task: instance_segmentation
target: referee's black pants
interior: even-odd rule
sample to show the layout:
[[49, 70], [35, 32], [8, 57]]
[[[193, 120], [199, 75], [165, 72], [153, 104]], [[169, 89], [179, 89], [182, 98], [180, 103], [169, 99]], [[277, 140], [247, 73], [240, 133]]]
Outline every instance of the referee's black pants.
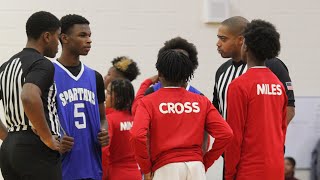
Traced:
[[59, 152], [52, 150], [43, 143], [38, 136], [33, 133], [32, 130], [27, 130], [25, 131], [13, 132], [9, 132], [7, 137], [3, 142], [1, 148], [0, 159], [1, 163], [1, 169], [2, 175], [5, 180], [62, 180], [61, 161]]

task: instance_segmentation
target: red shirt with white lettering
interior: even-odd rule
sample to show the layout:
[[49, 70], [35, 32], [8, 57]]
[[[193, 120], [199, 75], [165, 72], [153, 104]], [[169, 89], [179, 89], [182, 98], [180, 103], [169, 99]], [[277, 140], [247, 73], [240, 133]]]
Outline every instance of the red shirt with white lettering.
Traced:
[[[193, 93], [189, 92], [183, 88], [161, 88], [161, 89], [141, 99], [135, 113], [134, 120], [134, 124], [131, 130], [132, 137], [131, 141], [134, 148], [136, 159], [144, 174], [154, 171], [167, 164], [176, 162], [199, 161], [203, 161], [206, 171], [223, 152], [233, 136], [232, 131], [228, 125], [206, 97]], [[202, 148], [204, 129], [215, 139], [212, 149], [203, 156]], [[147, 142], [147, 135], [149, 135], [149, 142]]]
[[107, 162], [109, 163], [108, 176], [110, 180], [115, 179], [119, 180], [124, 179], [141, 180], [141, 173], [138, 167], [138, 165], [135, 159], [133, 150], [131, 145], [129, 142], [130, 135], [129, 131], [132, 127], [133, 119], [129, 111], [121, 111], [115, 110], [108, 114], [107, 113], [107, 117], [109, 129], [109, 133], [110, 141], [109, 146], [107, 146]]
[[286, 92], [282, 84], [269, 68], [263, 67], [254, 67], [249, 69], [246, 73], [231, 82], [228, 89], [227, 102], [227, 121], [234, 133], [234, 137], [231, 144], [227, 148], [224, 156], [225, 160], [225, 180], [247, 180], [249, 179], [284, 180], [284, 147], [287, 124], [286, 115], [287, 99]]

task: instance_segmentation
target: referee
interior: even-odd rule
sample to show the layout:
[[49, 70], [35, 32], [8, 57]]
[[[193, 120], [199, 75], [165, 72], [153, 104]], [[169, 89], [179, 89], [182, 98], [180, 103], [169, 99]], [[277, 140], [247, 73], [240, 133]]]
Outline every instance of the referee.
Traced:
[[56, 109], [55, 97], [56, 93], [55, 86], [53, 81], [54, 73], [54, 66], [45, 56], [53, 58], [58, 51], [59, 38], [60, 32], [60, 21], [52, 13], [41, 11], [33, 14], [27, 21], [26, 25], [27, 43], [25, 48], [20, 52], [14, 55], [0, 67], [0, 97], [2, 101], [4, 109], [6, 122], [8, 129], [8, 134], [1, 147], [1, 168], [2, 174], [5, 180], [18, 180], [22, 179], [35, 180], [61, 180], [61, 165], [59, 151], [59, 141], [55, 138], [59, 136], [59, 127]]

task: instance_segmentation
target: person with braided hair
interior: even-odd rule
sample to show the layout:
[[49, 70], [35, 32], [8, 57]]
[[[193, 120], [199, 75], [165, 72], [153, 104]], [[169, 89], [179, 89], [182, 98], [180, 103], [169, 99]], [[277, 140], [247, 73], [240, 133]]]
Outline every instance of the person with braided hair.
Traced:
[[[175, 37], [165, 42], [163, 47], [159, 50], [159, 54], [164, 51], [172, 49], [173, 50], [178, 50], [184, 53], [189, 59], [191, 63], [193, 71], [197, 70], [198, 64], [198, 56], [197, 58], [198, 53], [196, 48], [195, 45], [189, 42], [185, 39], [180, 37]], [[142, 82], [138, 91], [134, 102], [132, 106], [132, 113], [135, 114], [135, 111], [139, 103], [138, 103], [140, 99], [144, 96], [151, 94], [163, 87], [161, 82], [159, 82], [158, 74], [147, 79]], [[186, 82], [182, 85], [187, 90], [194, 93], [203, 95], [200, 91]], [[204, 141], [208, 142], [207, 137], [206, 137]], [[208, 149], [205, 146], [204, 149]]]
[[[186, 55], [185, 51], [181, 49], [170, 49], [158, 52], [158, 58], [156, 63], [159, 79], [162, 84], [162, 88], [151, 94], [140, 99], [135, 113], [133, 126], [130, 131], [131, 135], [131, 143], [133, 147], [136, 159], [146, 180], [184, 179], [197, 180], [201, 180], [206, 179], [205, 173], [207, 170], [222, 153], [233, 137], [232, 130], [207, 98], [198, 94], [187, 91], [183, 86], [187, 82], [193, 77], [194, 70], [194, 66], [190, 60], [190, 56]], [[204, 133], [205, 130], [216, 139], [211, 150], [203, 154], [202, 148]]]
[[[198, 66], [198, 56], [197, 58], [198, 53], [196, 48], [195, 45], [189, 42], [185, 39], [180, 37], [176, 37], [172, 39], [169, 39], [171, 40], [165, 42], [163, 47], [158, 51], [160, 52], [165, 51], [171, 49], [175, 49], [180, 50], [185, 53], [184, 54], [188, 56], [193, 65], [193, 69], [196, 70]], [[161, 82], [154, 82], [152, 81], [153, 85], [147, 89], [145, 90], [144, 95], [147, 95], [152, 93], [160, 89], [162, 86]], [[200, 91], [188, 83], [186, 82], [184, 85], [185, 88], [189, 91], [194, 93], [203, 95]], [[153, 80], [152, 78], [150, 79]]]
[[[132, 81], [136, 79], [139, 74], [140, 76], [140, 71], [138, 67], [136, 62], [126, 56], [121, 56], [113, 59], [112, 63], [112, 67], [109, 68], [108, 72], [104, 77], [104, 85], [106, 90], [108, 86], [113, 80], [118, 79], [126, 79], [130, 81]], [[107, 148], [103, 146], [102, 151], [102, 163], [103, 175], [103, 179], [106, 179], [108, 171], [108, 166], [109, 162], [107, 162]], [[110, 114], [116, 110], [110, 106], [107, 105], [105, 109], [106, 115]], [[107, 96], [106, 94], [106, 98], [108, 98]]]
[[107, 94], [106, 107], [115, 109], [114, 111], [107, 115], [107, 119], [109, 127], [108, 129], [110, 139], [110, 143], [106, 150], [106, 157], [108, 165], [107, 173], [108, 177], [105, 179], [112, 180], [141, 180], [142, 178], [140, 171], [134, 156], [133, 150], [129, 142], [130, 135], [129, 130], [131, 129], [133, 122], [133, 117], [131, 114], [131, 106], [134, 99], [134, 89], [130, 81], [126, 79], [117, 79], [111, 82], [110, 82], [107, 88]]
[[[159, 53], [172, 49], [181, 51], [183, 53], [188, 57], [191, 62], [193, 70], [194, 71], [197, 69], [198, 65], [198, 53], [195, 45], [194, 44], [189, 42], [185, 39], [181, 37], [175, 37], [165, 42], [163, 47], [159, 50]], [[136, 95], [135, 101], [133, 102], [132, 109], [132, 114], [134, 115], [140, 99], [143, 97], [153, 93], [162, 88], [162, 84], [159, 80], [158, 75], [156, 75], [149, 78], [148, 78], [142, 82], [138, 91]], [[202, 148], [204, 153], [208, 151], [210, 143], [210, 137], [206, 131], [204, 137], [203, 142], [203, 146]], [[203, 95], [200, 91], [191, 85], [187, 82], [185, 82], [183, 86], [187, 91], [197, 94]]]

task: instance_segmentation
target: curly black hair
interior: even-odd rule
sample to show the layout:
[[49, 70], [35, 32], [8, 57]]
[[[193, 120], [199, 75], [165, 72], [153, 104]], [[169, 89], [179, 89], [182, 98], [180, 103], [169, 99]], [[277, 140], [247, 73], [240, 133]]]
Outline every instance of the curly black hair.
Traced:
[[245, 43], [248, 48], [257, 59], [257, 60], [261, 61], [265, 61], [266, 59], [270, 59], [278, 56], [281, 47], [280, 42], [280, 35], [276, 30], [275, 26], [270, 23], [263, 20], [254, 20], [250, 23], [249, 23], [244, 33]]
[[[115, 69], [125, 78], [131, 81], [132, 81], [137, 78], [138, 75], [140, 75], [140, 71], [138, 67], [136, 62], [133, 61], [133, 60], [126, 56], [121, 56], [113, 59], [112, 64]], [[118, 66], [122, 63], [120, 62], [123, 62], [126, 61], [129, 63], [125, 63], [122, 68]]]
[[43, 32], [54, 32], [58, 30], [61, 26], [61, 24], [58, 18], [49, 12], [44, 11], [40, 11], [31, 15], [28, 19], [26, 23], [26, 33], [28, 38], [35, 39], [35, 40], [39, 39], [39, 38]]
[[165, 42], [163, 47], [159, 50], [158, 55], [162, 53], [167, 50], [172, 49], [181, 49], [187, 52], [187, 54], [193, 65], [193, 70], [196, 70], [198, 66], [198, 56], [197, 58], [198, 53], [196, 48], [194, 44], [188, 42], [187, 40], [180, 37], [176, 37], [174, 38], [169, 40]]
[[188, 55], [186, 55], [185, 51], [180, 49], [168, 49], [170, 50], [163, 51], [159, 53], [157, 62], [156, 63], [156, 68], [160, 74], [164, 77], [166, 81], [173, 83], [184, 83], [192, 79], [194, 71], [194, 64], [190, 60]]
[[64, 16], [60, 19], [61, 25], [61, 33], [68, 34], [70, 29], [71, 29], [73, 25], [78, 24], [88, 24], [89, 26], [90, 22], [87, 19], [82, 16], [74, 14], [69, 14]]
[[111, 87], [110, 92], [111, 97], [114, 96], [114, 100], [115, 100], [113, 108], [117, 110], [127, 110], [131, 112], [131, 108], [135, 95], [134, 89], [130, 81], [126, 79], [116, 79], [111, 82]]

